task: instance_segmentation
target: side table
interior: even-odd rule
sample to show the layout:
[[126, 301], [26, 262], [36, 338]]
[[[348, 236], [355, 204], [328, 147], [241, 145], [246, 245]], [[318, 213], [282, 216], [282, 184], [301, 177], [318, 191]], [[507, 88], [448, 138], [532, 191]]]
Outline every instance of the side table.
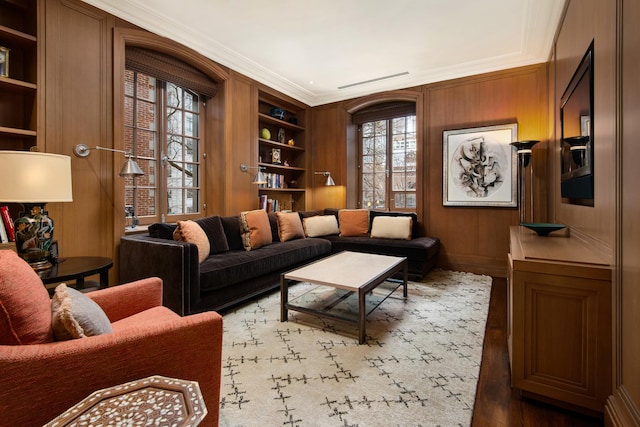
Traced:
[[109, 270], [113, 265], [112, 259], [105, 257], [82, 256], [80, 257], [73, 257], [61, 258], [49, 269], [37, 272], [45, 285], [49, 284], [60, 283], [71, 280], [75, 281], [75, 286], [78, 290], [84, 288], [85, 282], [85, 277], [91, 276], [96, 274], [100, 274], [100, 283], [99, 288], [102, 289], [108, 287], [109, 278]]
[[151, 426], [149, 425], [182, 427], [197, 426], [206, 417], [207, 411], [198, 383], [194, 381], [176, 379], [160, 376], [152, 376], [147, 378], [103, 389], [95, 392], [44, 426], [47, 427], [77, 427], [90, 425], [94, 427], [103, 427], [120, 425]]

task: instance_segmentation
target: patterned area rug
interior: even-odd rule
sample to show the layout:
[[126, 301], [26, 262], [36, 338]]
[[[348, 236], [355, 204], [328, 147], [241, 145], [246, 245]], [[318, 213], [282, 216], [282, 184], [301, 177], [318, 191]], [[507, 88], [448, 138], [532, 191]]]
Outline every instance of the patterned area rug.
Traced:
[[[491, 277], [434, 269], [422, 282], [409, 282], [409, 299], [403, 300], [401, 287], [367, 317], [365, 344], [358, 344], [356, 327], [342, 322], [327, 320], [290, 311], [288, 322], [280, 323], [280, 296], [277, 292], [225, 315], [224, 324], [220, 427], [252, 426], [468, 426], [471, 419], [481, 358], [491, 285]], [[321, 295], [328, 290], [303, 283], [292, 286], [290, 294]]]

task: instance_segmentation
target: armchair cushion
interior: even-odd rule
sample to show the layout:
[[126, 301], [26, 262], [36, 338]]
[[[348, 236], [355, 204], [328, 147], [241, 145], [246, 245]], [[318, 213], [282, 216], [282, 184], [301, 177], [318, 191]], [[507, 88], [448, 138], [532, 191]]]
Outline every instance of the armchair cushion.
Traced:
[[48, 292], [36, 272], [21, 258], [13, 250], [0, 250], [0, 345], [17, 345], [53, 342], [53, 334], [51, 322], [51, 304]]
[[80, 338], [108, 333], [112, 333], [112, 326], [107, 316], [97, 303], [92, 300], [82, 293], [72, 288], [68, 288], [65, 284], [61, 284], [56, 287], [54, 295], [51, 302], [53, 311], [52, 322], [55, 339], [59, 341]]

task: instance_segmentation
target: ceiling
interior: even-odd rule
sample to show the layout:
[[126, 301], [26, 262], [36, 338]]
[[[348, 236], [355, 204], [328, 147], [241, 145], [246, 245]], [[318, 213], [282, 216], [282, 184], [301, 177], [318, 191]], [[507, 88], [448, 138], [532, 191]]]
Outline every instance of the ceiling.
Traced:
[[566, 0], [209, 0], [82, 0], [150, 31], [182, 43], [215, 61], [311, 106], [315, 106], [383, 91], [404, 88], [471, 75], [548, 61], [556, 29]]

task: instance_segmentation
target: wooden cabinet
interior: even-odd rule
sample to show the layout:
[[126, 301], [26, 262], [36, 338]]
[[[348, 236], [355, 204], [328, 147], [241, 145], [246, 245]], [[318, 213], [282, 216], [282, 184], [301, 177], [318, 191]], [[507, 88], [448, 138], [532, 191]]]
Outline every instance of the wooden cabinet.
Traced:
[[268, 199], [270, 210], [305, 210], [305, 205], [307, 158], [306, 154], [307, 138], [307, 132], [305, 126], [308, 122], [308, 109], [306, 105], [280, 97], [277, 94], [260, 89], [258, 99], [258, 148], [259, 156], [258, 163], [267, 179], [267, 183], [259, 185], [259, 193], [262, 199]]
[[512, 386], [526, 395], [590, 413], [603, 412], [606, 399], [611, 390], [612, 363], [611, 359], [612, 345], [611, 284], [612, 268], [594, 243], [569, 234], [568, 230], [553, 233], [547, 237], [537, 236], [534, 232], [518, 226], [511, 228], [510, 236], [508, 304], [509, 349]]
[[28, 150], [33, 146], [37, 146], [37, 94], [38, 90], [37, 65], [38, 50], [37, 41], [37, 10], [38, 0], [0, 0], [0, 46], [9, 49], [8, 60], [8, 76], [0, 76], [0, 149], [19, 150]]

